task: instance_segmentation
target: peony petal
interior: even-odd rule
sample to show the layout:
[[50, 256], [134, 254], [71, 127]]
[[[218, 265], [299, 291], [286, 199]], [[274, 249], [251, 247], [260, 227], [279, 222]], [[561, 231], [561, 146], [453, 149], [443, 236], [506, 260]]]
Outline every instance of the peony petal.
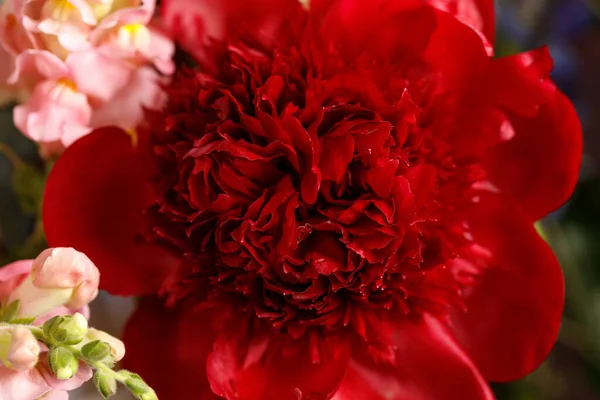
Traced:
[[130, 135], [117, 128], [104, 128], [96, 131], [76, 142], [60, 157], [49, 176], [44, 195], [43, 219], [48, 242], [57, 247], [73, 247], [85, 253], [99, 268], [101, 275], [101, 287], [117, 294], [129, 295], [156, 292], [160, 286], [174, 260], [167, 251], [157, 245], [146, 243], [142, 236], [147, 224], [141, 213], [151, 200], [151, 194], [147, 184], [150, 172], [142, 144], [133, 147]]
[[213, 320], [217, 314], [208, 309], [196, 312], [165, 308], [161, 300], [154, 298], [147, 298], [140, 305], [127, 324], [123, 337], [127, 350], [127, 354], [123, 361], [125, 367], [138, 373], [157, 393], [160, 399], [182, 399], [190, 397], [209, 400], [219, 398], [212, 393], [206, 379], [205, 360], [212, 346], [215, 334], [211, 327]]
[[288, 335], [284, 336], [258, 329], [252, 329], [242, 321], [236, 320], [225, 330], [221, 332], [207, 361], [207, 373], [213, 392], [229, 400], [253, 400], [268, 399], [291, 400], [315, 395], [326, 397], [334, 393], [345, 372], [350, 356], [349, 342], [340, 335], [334, 337], [313, 337], [308, 333], [298, 339], [293, 339]]
[[450, 13], [454, 15], [461, 21], [472, 28], [480, 35], [483, 40], [489, 55], [493, 55], [493, 49], [496, 34], [495, 29], [495, 13], [493, 0], [428, 0], [428, 3], [442, 10]]
[[397, 367], [374, 363], [366, 354], [352, 361], [340, 386], [332, 400], [353, 400], [357, 399], [382, 400], [392, 399], [429, 400], [491, 400], [495, 397], [473, 363], [456, 342], [443, 324], [430, 316], [426, 315], [416, 320], [405, 320], [394, 325], [395, 335]]
[[311, 3], [311, 13], [318, 22], [318, 38], [327, 44], [334, 43], [353, 62], [365, 52], [373, 56], [389, 60], [404, 59], [411, 56], [420, 55], [426, 48], [431, 34], [435, 31], [436, 25], [434, 8], [424, 6], [422, 1], [405, 0], [407, 1], [381, 0], [366, 1], [360, 0], [320, 0]]
[[582, 154], [582, 137], [581, 126], [576, 112], [570, 101], [561, 93], [556, 91], [549, 103], [541, 105], [536, 116], [532, 118], [525, 118], [515, 115], [509, 115], [515, 134], [513, 139], [494, 148], [486, 158], [486, 167], [489, 174], [489, 180], [497, 187], [517, 200], [531, 221], [541, 218], [558, 208], [568, 200], [577, 183]]
[[479, 282], [466, 293], [466, 312], [452, 316], [457, 337], [487, 380], [498, 381], [508, 381], [518, 379], [533, 371], [547, 356], [556, 340], [560, 324], [564, 297], [564, 285], [561, 269], [549, 246], [540, 238], [529, 219], [507, 200], [488, 194], [481, 197], [470, 220], [470, 224], [475, 242], [489, 252], [489, 256], [483, 256], [469, 260], [484, 266]]
[[161, 5], [161, 16], [166, 30], [186, 50], [200, 58], [205, 54], [205, 48], [209, 40], [228, 41], [234, 42], [240, 40], [268, 48], [276, 41], [294, 40], [298, 37], [299, 27], [302, 23], [305, 12], [297, 0], [250, 0], [242, 2], [234, 0], [166, 0]]

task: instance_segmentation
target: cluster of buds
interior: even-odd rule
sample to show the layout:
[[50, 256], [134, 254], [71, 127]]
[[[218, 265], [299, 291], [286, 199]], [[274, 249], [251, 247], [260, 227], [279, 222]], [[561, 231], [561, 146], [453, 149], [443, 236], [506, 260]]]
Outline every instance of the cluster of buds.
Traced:
[[125, 347], [121, 341], [104, 332], [89, 327], [87, 319], [89, 304], [98, 294], [99, 272], [87, 256], [70, 248], [55, 248], [46, 250], [35, 259], [16, 262], [0, 269], [0, 384], [3, 392], [1, 397], [35, 399], [74, 389], [93, 377], [97, 388], [104, 399], [116, 394], [118, 381], [126, 386], [135, 397], [141, 400], [157, 399], [155, 392], [137, 375], [127, 371], [115, 371], [113, 366], [125, 356]]
[[157, 108], [162, 104], [164, 95], [161, 89], [164, 77], [174, 73], [173, 58], [174, 44], [156, 28], [152, 19], [156, 0], [5, 0], [0, 9], [0, 40], [3, 56], [9, 59], [0, 63], [12, 67], [0, 71], [0, 75], [10, 86], [19, 105], [14, 110], [15, 125], [30, 138], [55, 152], [99, 126], [114, 125], [127, 129], [134, 129], [143, 118], [143, 108]]

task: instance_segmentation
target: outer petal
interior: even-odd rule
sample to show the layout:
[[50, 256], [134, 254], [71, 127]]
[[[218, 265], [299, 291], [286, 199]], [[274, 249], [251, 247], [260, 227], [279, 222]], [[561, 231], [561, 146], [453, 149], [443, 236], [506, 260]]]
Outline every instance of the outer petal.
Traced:
[[45, 50], [27, 50], [17, 56], [15, 60], [15, 68], [12, 74], [8, 79], [10, 83], [25, 82], [31, 86], [35, 85], [39, 82], [47, 79], [56, 80], [64, 77], [68, 77], [69, 71], [65, 63], [55, 55]]
[[430, 316], [426, 315], [416, 320], [406, 320], [395, 325], [396, 358], [398, 365], [394, 367], [387, 365], [376, 365], [366, 354], [352, 361], [341, 385], [333, 400], [439, 400], [490, 400], [494, 398], [489, 388], [473, 363], [452, 337], [444, 325]]
[[475, 242], [479, 248], [486, 249], [477, 256], [472, 255], [464, 258], [483, 267], [479, 281], [465, 293], [466, 311], [452, 316], [457, 337], [488, 381], [508, 381], [520, 378], [535, 369], [546, 357], [556, 340], [560, 324], [564, 298], [564, 284], [561, 269], [549, 246], [539, 237], [529, 219], [507, 201], [491, 194], [481, 195], [475, 213], [471, 216], [470, 224]]
[[412, 55], [418, 58], [426, 48], [430, 38], [436, 27], [435, 9], [423, 5], [421, 0], [407, 0], [403, 1], [389, 0], [375, 0], [371, 1], [355, 0], [320, 0], [311, 3], [311, 11], [317, 30], [317, 37], [324, 41], [324, 48], [328, 48], [333, 43], [347, 56], [350, 62], [354, 62], [364, 51], [375, 57], [394, 60], [404, 60]]
[[577, 183], [582, 154], [582, 137], [581, 126], [576, 112], [570, 101], [561, 93], [556, 91], [549, 103], [541, 105], [536, 116], [532, 118], [526, 118], [510, 114], [510, 121], [515, 132], [513, 139], [494, 148], [486, 159], [486, 166], [493, 184], [516, 199], [532, 222], [559, 208], [570, 197]]
[[144, 108], [152, 110], [157, 110], [164, 104], [166, 97], [160, 85], [162, 81], [156, 71], [149, 67], [140, 67], [132, 75], [130, 80], [125, 87], [117, 93], [114, 99], [95, 111], [92, 120], [92, 126], [96, 127], [100, 127], [114, 124], [127, 129], [133, 129], [140, 125], [143, 120], [144, 114]]
[[12, 263], [0, 268], [0, 301], [4, 301], [16, 287], [20, 285], [22, 281], [26, 278], [31, 270], [33, 260], [21, 260]]
[[89, 131], [87, 127], [90, 121], [92, 112], [87, 96], [75, 90], [70, 84], [59, 81], [46, 81], [37, 85], [30, 99], [24, 104], [14, 107], [14, 122], [19, 130], [36, 142], [53, 142], [59, 140], [66, 145]]
[[206, 377], [205, 360], [211, 348], [215, 335], [212, 324], [217, 314], [209, 309], [196, 312], [165, 308], [162, 302], [155, 298], [148, 298], [143, 301], [126, 326], [123, 338], [128, 353], [123, 361], [125, 367], [139, 373], [149, 385], [153, 387], [161, 400], [195, 398], [206, 400], [219, 399], [211, 391]]
[[51, 390], [51, 391], [44, 395], [43, 400], [67, 400], [69, 399], [69, 395], [67, 391], [57, 390]]
[[116, 58], [98, 49], [92, 49], [70, 54], [66, 61], [78, 90], [104, 102], [112, 100], [115, 96], [128, 82], [133, 74], [134, 69], [124, 61]]
[[44, 194], [43, 219], [48, 242], [55, 247], [73, 247], [85, 253], [94, 262], [101, 272], [101, 286], [113, 293], [127, 295], [157, 292], [174, 259], [158, 245], [146, 243], [141, 235], [145, 231], [146, 223], [141, 213], [152, 199], [148, 183], [150, 171], [142, 143], [133, 146], [129, 135], [117, 128], [104, 128], [96, 131], [78, 141], [59, 158], [49, 177]]
[[79, 368], [76, 374], [72, 378], [65, 380], [58, 379], [50, 370], [46, 352], [40, 357], [40, 361], [34, 370], [44, 379], [49, 388], [61, 391], [69, 391], [78, 388], [92, 378], [93, 373], [92, 369], [88, 365], [81, 361], [79, 363]]
[[431, 5], [454, 15], [465, 24], [473, 28], [482, 38], [486, 47], [488, 54], [493, 55], [493, 49], [496, 34], [495, 29], [495, 13], [493, 0], [427, 0]]
[[345, 372], [350, 356], [350, 345], [344, 337], [321, 337], [307, 334], [296, 340], [288, 336], [283, 336], [252, 327], [236, 320], [224, 331], [219, 336], [207, 361], [207, 373], [212, 388], [215, 393], [229, 400], [259, 400], [264, 399], [295, 400], [299, 398], [306, 398], [312, 395], [327, 397], [334, 393]]
[[27, 400], [36, 399], [46, 393], [50, 388], [35, 368], [24, 372], [16, 372], [0, 366], [0, 400]]
[[234, 42], [238, 40], [248, 41], [268, 48], [276, 41], [280, 42], [288, 39], [293, 42], [298, 36], [298, 26], [302, 23], [305, 12], [297, 0], [250, 0], [242, 2], [234, 0], [166, 0], [161, 5], [161, 16], [165, 27], [172, 37], [180, 43], [184, 49], [201, 58], [204, 53], [208, 39]]

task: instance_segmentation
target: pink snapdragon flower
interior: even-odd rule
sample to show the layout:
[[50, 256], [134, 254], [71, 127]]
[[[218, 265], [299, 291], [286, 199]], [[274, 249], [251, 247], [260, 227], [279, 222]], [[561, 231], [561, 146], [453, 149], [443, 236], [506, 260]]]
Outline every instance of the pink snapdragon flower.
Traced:
[[25, 99], [14, 111], [15, 125], [26, 135], [40, 144], [44, 153], [54, 154], [95, 128], [106, 125], [114, 125], [133, 130], [143, 121], [143, 108], [154, 109], [160, 107], [165, 99], [161, 85], [174, 70], [173, 56], [174, 44], [152, 24], [156, 0], [6, 0], [0, 9], [0, 43], [13, 59], [15, 67], [8, 83], [25, 88]]
[[[96, 296], [98, 291], [99, 273], [94, 264], [82, 253], [70, 248], [54, 248], [43, 251], [35, 260], [17, 261], [0, 269], [0, 302], [4, 307], [18, 300], [19, 306], [15, 318], [34, 318], [33, 325], [41, 325], [54, 315], [80, 313], [85, 316], [89, 315], [88, 305]], [[0, 400], [27, 400], [40, 398], [61, 399], [67, 398], [66, 391], [75, 389], [92, 377], [92, 369], [81, 362], [78, 371], [72, 379], [60, 380], [49, 370], [47, 359], [47, 349], [39, 344], [28, 329], [17, 325], [0, 326]]]

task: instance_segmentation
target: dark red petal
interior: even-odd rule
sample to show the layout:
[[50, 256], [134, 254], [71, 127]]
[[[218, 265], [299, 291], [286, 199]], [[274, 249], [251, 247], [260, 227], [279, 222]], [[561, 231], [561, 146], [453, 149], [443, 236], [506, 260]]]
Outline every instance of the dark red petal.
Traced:
[[561, 269], [549, 246], [540, 238], [529, 219], [511, 203], [499, 197], [488, 194], [482, 196], [469, 222], [475, 243], [487, 253], [476, 258], [465, 257], [483, 265], [479, 281], [465, 294], [467, 312], [454, 314], [453, 321], [458, 339], [479, 368], [486, 379], [494, 381], [511, 381], [522, 377], [534, 370], [547, 356], [556, 340], [560, 324], [564, 297], [564, 284]]
[[509, 116], [515, 135], [513, 139], [495, 147], [485, 159], [490, 181], [497, 187], [517, 200], [531, 221], [535, 221], [560, 207], [570, 196], [576, 186], [582, 155], [582, 137], [581, 126], [576, 112], [570, 101], [561, 93], [556, 91], [549, 103], [541, 105], [536, 117], [526, 118], [511, 114]]
[[452, 337], [445, 326], [433, 317], [426, 315], [422, 318], [410, 320], [394, 324], [397, 367], [376, 364], [366, 355], [352, 361], [338, 391], [332, 400], [436, 400], [492, 400], [493, 396], [489, 388], [473, 363]]
[[388, 0], [317, 0], [311, 1], [310, 12], [318, 32], [317, 37], [322, 40], [327, 48], [331, 43], [335, 43], [338, 49], [353, 62], [365, 52], [371, 56], [384, 58], [391, 61], [405, 60], [407, 56], [419, 56], [426, 48], [430, 37], [436, 28], [435, 14], [433, 8], [423, 5], [422, 0], [408, 0], [404, 1]]
[[493, 0], [427, 0], [431, 5], [454, 15], [461, 21], [475, 30], [483, 39], [489, 54], [493, 54], [493, 48], [495, 41], [495, 13]]
[[475, 87], [472, 96], [475, 101], [485, 99], [491, 104], [523, 116], [534, 117], [538, 111], [539, 105], [547, 102], [552, 99], [556, 90], [555, 86], [549, 78], [553, 67], [553, 61], [547, 47], [543, 47], [511, 56], [491, 60], [488, 64], [482, 82]]
[[241, 40], [269, 48], [276, 41], [289, 41], [294, 42], [298, 36], [299, 29], [303, 22], [305, 13], [300, 4], [297, 0], [247, 0], [242, 2], [237, 0], [163, 0], [160, 9], [162, 20], [167, 30], [180, 44], [187, 51], [194, 55], [199, 56], [205, 55], [206, 45], [212, 40], [227, 42], [234, 42]]
[[147, 298], [140, 305], [126, 326], [123, 337], [127, 352], [123, 362], [124, 367], [137, 373], [156, 391], [159, 398], [163, 400], [176, 400], [188, 398], [207, 400], [218, 399], [212, 392], [206, 377], [205, 360], [212, 346], [215, 335], [212, 323], [218, 314], [213, 310], [196, 311], [166, 308], [159, 298]]
[[244, 326], [239, 321], [220, 334], [207, 361], [207, 373], [213, 391], [229, 400], [260, 400], [265, 399], [294, 400], [312, 395], [317, 395], [323, 398], [333, 393], [344, 375], [350, 356], [350, 345], [343, 337], [329, 338], [318, 337], [306, 334], [299, 339], [292, 339], [289, 335], [267, 332]]
[[460, 96], [463, 92], [480, 87], [484, 72], [490, 61], [480, 37], [470, 28], [447, 13], [436, 10], [436, 27], [429, 41], [423, 59], [436, 73], [439, 92], [453, 92]]
[[89, 256], [101, 271], [101, 287], [115, 294], [126, 295], [153, 293], [157, 292], [173, 260], [164, 249], [147, 243], [139, 236], [145, 229], [145, 220], [141, 213], [151, 198], [148, 185], [149, 171], [142, 146], [133, 147], [131, 137], [122, 130], [115, 128], [102, 128], [81, 139], [68, 148], [55, 164], [46, 184], [43, 206], [43, 223], [48, 242], [52, 247], [73, 247]]

